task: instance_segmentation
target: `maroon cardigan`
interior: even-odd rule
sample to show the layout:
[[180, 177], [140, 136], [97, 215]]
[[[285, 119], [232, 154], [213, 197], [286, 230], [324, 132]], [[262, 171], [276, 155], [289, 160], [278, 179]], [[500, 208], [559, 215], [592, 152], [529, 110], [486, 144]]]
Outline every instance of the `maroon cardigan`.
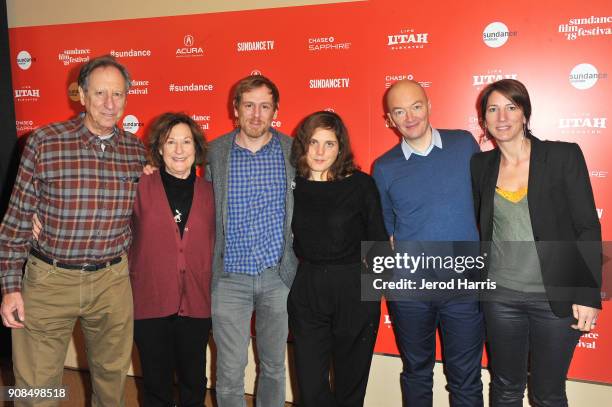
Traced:
[[196, 177], [192, 204], [182, 238], [171, 211], [159, 172], [149, 176], [142, 174], [139, 183], [132, 218], [132, 242], [129, 253], [129, 265], [134, 301], [134, 319], [156, 318], [176, 314], [183, 316], [201, 318], [209, 318], [211, 314], [210, 283], [215, 231], [215, 221], [214, 198], [211, 184], [202, 178]]

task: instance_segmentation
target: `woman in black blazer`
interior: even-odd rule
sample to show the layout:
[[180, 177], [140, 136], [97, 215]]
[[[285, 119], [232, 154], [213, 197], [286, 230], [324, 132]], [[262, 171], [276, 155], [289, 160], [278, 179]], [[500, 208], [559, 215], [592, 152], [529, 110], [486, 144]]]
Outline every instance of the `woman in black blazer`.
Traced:
[[529, 129], [531, 106], [528, 93], [524, 85], [516, 80], [507, 79], [493, 83], [482, 91], [477, 103], [480, 124], [486, 137], [492, 138], [496, 148], [490, 151], [477, 154], [472, 158], [471, 167], [475, 207], [484, 249], [489, 252], [486, 277], [496, 282], [497, 288], [482, 299], [487, 329], [487, 342], [491, 363], [491, 406], [521, 406], [530, 365], [531, 399], [537, 406], [566, 406], [565, 381], [575, 346], [581, 334], [594, 328], [601, 305], [600, 298], [601, 274], [601, 231], [585, 161], [578, 144], [542, 141], [534, 137]]

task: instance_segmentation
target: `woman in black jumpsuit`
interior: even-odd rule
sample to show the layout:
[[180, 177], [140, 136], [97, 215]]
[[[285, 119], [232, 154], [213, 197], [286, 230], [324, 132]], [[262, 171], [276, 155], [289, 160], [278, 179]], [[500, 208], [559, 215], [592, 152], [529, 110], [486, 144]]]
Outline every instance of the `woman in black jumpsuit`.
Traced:
[[[292, 223], [295, 253], [301, 261], [288, 300], [289, 323], [293, 337], [301, 406], [363, 406], [366, 388], [380, 316], [380, 301], [362, 301], [360, 276], [364, 265], [361, 253], [361, 241], [387, 241], [378, 191], [372, 178], [355, 167], [346, 129], [340, 117], [334, 113], [323, 111], [308, 116], [300, 126], [293, 145], [292, 160], [297, 169], [294, 193], [295, 206]], [[333, 367], [333, 384], [330, 384], [330, 367]]]

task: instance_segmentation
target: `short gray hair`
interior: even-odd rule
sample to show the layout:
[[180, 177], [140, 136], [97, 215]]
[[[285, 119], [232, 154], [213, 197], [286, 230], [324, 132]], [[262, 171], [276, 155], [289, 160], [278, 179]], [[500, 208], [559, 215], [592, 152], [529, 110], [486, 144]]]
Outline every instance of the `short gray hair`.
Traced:
[[126, 86], [125, 91], [127, 92], [131, 85], [131, 79], [128, 70], [111, 55], [104, 55], [92, 59], [82, 66], [79, 73], [78, 80], [78, 86], [82, 88], [86, 93], [88, 89], [89, 77], [93, 71], [98, 68], [113, 67], [119, 70], [125, 80]]

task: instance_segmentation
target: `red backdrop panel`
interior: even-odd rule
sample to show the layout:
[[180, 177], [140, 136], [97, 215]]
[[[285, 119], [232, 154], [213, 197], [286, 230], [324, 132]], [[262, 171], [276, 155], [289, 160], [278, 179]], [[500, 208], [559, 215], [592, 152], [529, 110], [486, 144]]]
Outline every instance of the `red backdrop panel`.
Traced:
[[[533, 103], [532, 129], [539, 138], [578, 142], [585, 153], [595, 193], [596, 202], [606, 240], [612, 232], [607, 213], [612, 203], [609, 156], [612, 148], [608, 127], [611, 63], [612, 11], [608, 0], [514, 1], [511, 5], [480, 0], [445, 2], [436, 5], [398, 0], [374, 0], [363, 2], [263, 10], [10, 29], [10, 37], [18, 135], [24, 135], [51, 121], [64, 120], [80, 111], [76, 88], [76, 76], [81, 63], [95, 56], [112, 53], [130, 69], [134, 82], [122, 125], [144, 138], [152, 119], [164, 111], [184, 111], [193, 116], [210, 140], [232, 129], [234, 123], [229, 91], [238, 79], [257, 71], [275, 80], [281, 92], [280, 112], [273, 126], [290, 135], [303, 117], [316, 110], [333, 109], [347, 122], [358, 163], [368, 172], [374, 159], [398, 142], [398, 136], [386, 126], [383, 107], [384, 92], [394, 81], [407, 78], [417, 80], [426, 88], [432, 102], [432, 125], [442, 128], [466, 128], [479, 138], [474, 104], [479, 91], [491, 81], [508, 77], [521, 80], [529, 89]], [[612, 374], [606, 362], [612, 358], [610, 309], [604, 310], [596, 331], [581, 338], [569, 373], [572, 378], [612, 383]], [[385, 304], [375, 351], [396, 356], [397, 350]], [[596, 77], [585, 82], [571, 73]]]

